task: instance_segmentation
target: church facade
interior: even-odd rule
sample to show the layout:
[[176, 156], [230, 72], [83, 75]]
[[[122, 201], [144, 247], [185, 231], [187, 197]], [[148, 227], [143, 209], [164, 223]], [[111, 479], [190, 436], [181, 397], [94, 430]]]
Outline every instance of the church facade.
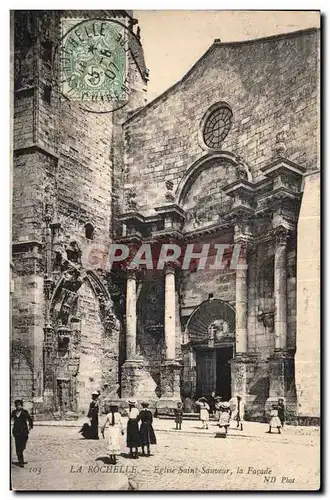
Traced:
[[[271, 404], [280, 397], [285, 398], [290, 419], [305, 422], [318, 422], [319, 414], [319, 30], [313, 29], [244, 42], [224, 43], [217, 40], [181, 80], [152, 102], [146, 105], [148, 75], [136, 20], [130, 11], [43, 11], [32, 13], [18, 10], [13, 18], [14, 128], [13, 159], [12, 287], [11, 294], [12, 317], [11, 398], [21, 397], [31, 406], [37, 418], [74, 418], [86, 411], [92, 390], [100, 390], [102, 398], [150, 400], [159, 413], [168, 413], [178, 400], [210, 395], [213, 390], [227, 400], [240, 394], [244, 401], [245, 419], [264, 421]], [[110, 113], [90, 113], [76, 101], [63, 98], [59, 86], [59, 63], [57, 55], [60, 17], [117, 19], [131, 31], [126, 55], [127, 81], [130, 91], [127, 105]], [[162, 266], [109, 266], [109, 250], [114, 245], [131, 248], [168, 246], [182, 249], [182, 254]], [[189, 247], [191, 256], [187, 270], [182, 264], [182, 257]], [[220, 262], [215, 265], [219, 247], [222, 251]], [[233, 266], [235, 250], [239, 253]]]

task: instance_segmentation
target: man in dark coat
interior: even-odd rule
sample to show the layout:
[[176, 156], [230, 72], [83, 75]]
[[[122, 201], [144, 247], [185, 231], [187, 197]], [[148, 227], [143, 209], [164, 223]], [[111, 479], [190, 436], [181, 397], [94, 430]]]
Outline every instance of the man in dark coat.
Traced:
[[90, 439], [99, 439], [98, 431], [99, 421], [99, 406], [98, 399], [100, 394], [99, 391], [96, 391], [92, 393], [92, 400], [90, 404], [89, 409], [87, 416], [90, 420]]
[[285, 407], [284, 400], [283, 398], [279, 398], [278, 401], [278, 408], [277, 406], [278, 412], [278, 416], [281, 422], [282, 429], [284, 427], [285, 419]]
[[19, 399], [14, 402], [15, 406], [15, 410], [11, 411], [11, 418], [14, 422], [12, 432], [15, 442], [16, 451], [18, 462], [20, 467], [24, 467], [24, 458], [23, 453], [25, 449], [28, 438], [29, 432], [33, 427], [33, 421], [28, 411], [23, 408], [23, 401]]

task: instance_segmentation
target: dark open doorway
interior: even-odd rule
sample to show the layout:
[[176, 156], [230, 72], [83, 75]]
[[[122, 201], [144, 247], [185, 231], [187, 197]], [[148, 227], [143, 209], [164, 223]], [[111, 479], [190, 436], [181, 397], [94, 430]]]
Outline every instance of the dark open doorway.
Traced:
[[231, 397], [231, 368], [230, 361], [233, 356], [233, 347], [222, 347], [216, 349], [216, 391], [217, 395], [221, 396], [223, 401], [228, 401]]
[[231, 368], [230, 361], [233, 356], [233, 346], [225, 347], [218, 347], [210, 349], [200, 349], [196, 350], [196, 396], [210, 396], [213, 391], [222, 397], [223, 401], [231, 399]]

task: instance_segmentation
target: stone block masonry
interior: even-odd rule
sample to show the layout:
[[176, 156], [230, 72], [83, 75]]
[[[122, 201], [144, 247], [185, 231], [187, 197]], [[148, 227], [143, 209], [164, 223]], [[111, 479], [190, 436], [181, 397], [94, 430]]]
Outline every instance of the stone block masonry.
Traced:
[[308, 170], [317, 168], [315, 161], [318, 151], [319, 121], [318, 106], [319, 98], [318, 75], [319, 61], [318, 30], [301, 32], [244, 43], [223, 44], [216, 42], [185, 76], [182, 80], [128, 120], [125, 126], [127, 141], [127, 182], [132, 184], [138, 181], [137, 200], [142, 210], [152, 214], [152, 207], [160, 205], [165, 192], [165, 180], [170, 179], [174, 182], [174, 191], [186, 170], [198, 159], [210, 151], [199, 139], [201, 121], [205, 113], [212, 104], [221, 101], [227, 102], [233, 110], [233, 127], [220, 148], [243, 157], [251, 169], [254, 181], [264, 179], [260, 169], [270, 158], [272, 148], [275, 144], [277, 132], [284, 130], [286, 134], [287, 157], [305, 166]]
[[[112, 392], [118, 387], [119, 367], [119, 340], [123, 328], [114, 314], [112, 300], [107, 287], [112, 279], [100, 270], [88, 277], [80, 261], [81, 252], [93, 245], [110, 243], [114, 227], [112, 210], [118, 211], [123, 186], [118, 172], [122, 172], [121, 135], [118, 131], [129, 112], [145, 103], [145, 69], [141, 68], [144, 56], [138, 43], [135, 50], [140, 68], [130, 51], [127, 56], [128, 78], [131, 95], [127, 107], [118, 113], [96, 114], [85, 112], [78, 102], [69, 101], [60, 94], [59, 75], [59, 41], [61, 16], [88, 18], [97, 16], [116, 17], [127, 25], [130, 17], [125, 11], [40, 11], [36, 12], [18, 11], [14, 15], [15, 90], [14, 107], [13, 231], [13, 279], [14, 283], [12, 335], [13, 347], [12, 365], [13, 397], [24, 396], [24, 400], [38, 412], [85, 412], [88, 405], [91, 391], [97, 389]], [[87, 224], [91, 229], [90, 235], [86, 231]]]

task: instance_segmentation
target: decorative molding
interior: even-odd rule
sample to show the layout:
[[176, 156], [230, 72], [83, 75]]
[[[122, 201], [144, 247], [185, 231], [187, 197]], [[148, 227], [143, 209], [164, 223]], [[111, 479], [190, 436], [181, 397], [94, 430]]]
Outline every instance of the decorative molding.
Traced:
[[182, 205], [184, 199], [191, 186], [193, 183], [203, 170], [214, 167], [214, 166], [210, 160], [221, 160], [230, 164], [236, 167], [237, 163], [235, 155], [233, 153], [225, 151], [216, 151], [218, 152], [209, 153], [198, 159], [194, 164], [190, 166], [181, 179], [176, 190], [175, 194], [175, 198], [178, 205]]

